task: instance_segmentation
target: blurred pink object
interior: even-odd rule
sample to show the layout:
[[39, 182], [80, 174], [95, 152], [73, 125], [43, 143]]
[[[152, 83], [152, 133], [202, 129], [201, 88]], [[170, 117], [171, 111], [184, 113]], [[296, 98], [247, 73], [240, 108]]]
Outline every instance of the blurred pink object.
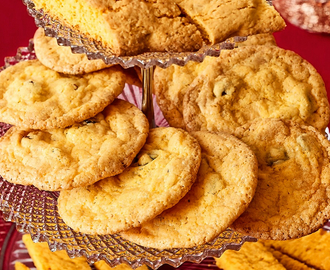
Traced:
[[330, 0], [274, 0], [273, 4], [275, 7], [283, 17], [285, 19], [289, 22], [303, 29], [305, 29], [311, 32], [326, 33], [330, 33]]

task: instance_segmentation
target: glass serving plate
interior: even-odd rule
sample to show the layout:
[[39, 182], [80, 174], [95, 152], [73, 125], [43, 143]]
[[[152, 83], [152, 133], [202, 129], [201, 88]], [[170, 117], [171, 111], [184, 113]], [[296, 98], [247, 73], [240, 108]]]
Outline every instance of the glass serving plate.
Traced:
[[[174, 267], [178, 267], [185, 262], [199, 263], [208, 257], [220, 257], [225, 250], [230, 249], [239, 250], [242, 244], [247, 241], [257, 241], [254, 238], [242, 235], [229, 228], [215, 239], [212, 242], [192, 248], [159, 250], [140, 246], [123, 239], [118, 235], [90, 235], [78, 233], [74, 231], [65, 224], [57, 212], [57, 201], [58, 193], [39, 190], [32, 186], [27, 186], [17, 185], [9, 183], [0, 177], [0, 209], [3, 213], [3, 218], [7, 221], [15, 222], [18, 231], [24, 233], [29, 233], [35, 242], [48, 242], [49, 246], [52, 251], [65, 249], [71, 257], [81, 256], [85, 256], [90, 263], [103, 259], [112, 267], [122, 263], [126, 263], [135, 268], [145, 264], [155, 269], [164, 264], [168, 264]], [[31, 40], [29, 46], [25, 48], [19, 48], [16, 57], [5, 57], [5, 65], [2, 69], [23, 61], [36, 58], [33, 48], [33, 41]], [[124, 91], [119, 97], [128, 101], [141, 108], [142, 104], [141, 97], [142, 89], [126, 84]], [[155, 110], [155, 121], [157, 126], [166, 126], [168, 125], [155, 101], [153, 96], [153, 103]], [[6, 124], [0, 123], [0, 135], [3, 135], [10, 126]]]
[[72, 29], [56, 19], [40, 10], [35, 9], [35, 6], [33, 0], [23, 0], [29, 13], [35, 20], [36, 26], [44, 28], [45, 32], [45, 35], [56, 38], [59, 45], [64, 46], [70, 46], [73, 53], [86, 53], [89, 59], [103, 59], [106, 64], [120, 64], [122, 67], [127, 68], [135, 66], [138, 66], [143, 69], [147, 69], [151, 67], [158, 66], [165, 68], [173, 64], [184, 65], [191, 60], [202, 62], [206, 55], [219, 56], [222, 49], [230, 49], [234, 48], [235, 44], [232, 39], [212, 46], [205, 45], [199, 50], [195, 52], [182, 52], [178, 53], [162, 52], [155, 52], [145, 53], [133, 56], [116, 56], [112, 53], [111, 48], [103, 47], [101, 43], [88, 37], [88, 34], [79, 32], [77, 29]]
[[[15, 270], [15, 263], [18, 262], [22, 263], [27, 266], [31, 270], [36, 270], [35, 266], [22, 240], [23, 234], [17, 231], [13, 223], [8, 223], [4, 222], [2, 218], [0, 212], [0, 251], [1, 249], [0, 258], [0, 269], [7, 270]], [[200, 270], [204, 269], [215, 270], [219, 270], [220, 269], [216, 266], [214, 258], [208, 257], [198, 264], [187, 262], [184, 263], [177, 269], [182, 270]], [[164, 265], [157, 269], [160, 270], [174, 270], [173, 266]], [[91, 270], [96, 270], [96, 268], [90, 263]]]

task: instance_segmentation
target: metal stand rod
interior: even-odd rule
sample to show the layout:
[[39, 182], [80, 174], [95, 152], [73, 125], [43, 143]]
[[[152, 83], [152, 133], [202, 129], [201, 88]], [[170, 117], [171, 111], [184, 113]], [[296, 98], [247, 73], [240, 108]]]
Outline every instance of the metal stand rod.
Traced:
[[154, 116], [153, 101], [152, 95], [153, 91], [153, 75], [154, 69], [155, 68], [151, 67], [147, 69], [141, 69], [142, 81], [142, 111], [146, 116], [149, 122], [150, 128], [156, 128]]

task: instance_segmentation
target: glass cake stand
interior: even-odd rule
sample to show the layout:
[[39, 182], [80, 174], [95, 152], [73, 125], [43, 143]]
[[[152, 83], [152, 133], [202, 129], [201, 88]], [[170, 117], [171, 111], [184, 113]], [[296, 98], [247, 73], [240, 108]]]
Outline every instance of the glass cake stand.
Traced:
[[[7, 221], [15, 222], [18, 231], [30, 234], [35, 242], [47, 242], [51, 250], [66, 250], [70, 257], [85, 256], [90, 263], [103, 259], [112, 267], [122, 263], [126, 263], [135, 268], [145, 264], [154, 269], [166, 264], [177, 267], [186, 262], [199, 263], [210, 257], [220, 257], [224, 251], [228, 249], [239, 250], [243, 243], [249, 241], [257, 241], [251, 237], [242, 235], [229, 228], [212, 241], [206, 244], [190, 248], [183, 248], [160, 250], [140, 246], [126, 240], [117, 235], [92, 235], [82, 234], [74, 231], [64, 223], [57, 211], [57, 201], [58, 193], [39, 190], [32, 186], [24, 186], [11, 184], [0, 177], [0, 209], [3, 213], [3, 218]], [[29, 13], [35, 20], [36, 26], [44, 28], [46, 35], [57, 39], [57, 43], [62, 46], [70, 46], [73, 53], [85, 53], [89, 59], [101, 59], [108, 64], [118, 64], [125, 68], [136, 66], [141, 67], [142, 83], [142, 88], [126, 85], [124, 91], [119, 97], [136, 105], [144, 112], [148, 119], [151, 127], [160, 126], [168, 126], [152, 94], [154, 66], [166, 68], [173, 64], [184, 66], [190, 60], [202, 62], [206, 56], [219, 56], [222, 49], [233, 49], [236, 41], [243, 41], [246, 37], [237, 37], [212, 46], [204, 45], [198, 52], [174, 53], [146, 53], [139, 55], [118, 57], [112, 54], [111, 49], [102, 47], [100, 43], [93, 40], [84, 34], [73, 30], [40, 10], [35, 10], [33, 0], [23, 0]], [[16, 56], [6, 58], [4, 68], [22, 61], [36, 58], [33, 49], [33, 40], [27, 48], [20, 48]], [[9, 127], [0, 124], [0, 135]], [[271, 5], [272, 1], [266, 0]]]
[[37, 10], [32, 0], [23, 0], [29, 13], [35, 20], [36, 26], [44, 28], [46, 36], [57, 38], [57, 43], [62, 46], [70, 46], [73, 53], [85, 53], [89, 59], [101, 59], [107, 64], [118, 64], [125, 68], [137, 66], [141, 68], [142, 86], [142, 110], [147, 117], [151, 127], [155, 127], [152, 103], [153, 82], [152, 84], [154, 67], [158, 66], [162, 68], [166, 68], [173, 64], [184, 66], [188, 61], [192, 61], [202, 62], [207, 55], [212, 56], [219, 56], [222, 49], [233, 49], [235, 45], [235, 38], [210, 46], [205, 44], [201, 49], [195, 52], [182, 52], [178, 53], [174, 52], [149, 52], [133, 56], [119, 56], [114, 55], [110, 48], [102, 46], [101, 42], [93, 40], [86, 33], [82, 33], [65, 25], [57, 19], [52, 17], [41, 10]]
[[[71, 257], [81, 256], [85, 256], [90, 263], [103, 259], [112, 267], [122, 263], [126, 263], [135, 268], [145, 264], [154, 269], [166, 264], [176, 267], [180, 266], [185, 262], [199, 263], [209, 257], [220, 257], [224, 251], [228, 249], [239, 250], [243, 243], [249, 241], [257, 241], [254, 238], [242, 235], [229, 228], [215, 239], [212, 242], [192, 248], [182, 248], [161, 250], [150, 248], [146, 248], [135, 244], [122, 238], [118, 235], [89, 235], [76, 232], [66, 225], [58, 214], [57, 207], [58, 192], [53, 192], [43, 191], [31, 186], [26, 186], [11, 184], [0, 177], [0, 211], [2, 211], [4, 220], [16, 223], [17, 230], [22, 233], [29, 233], [35, 242], [47, 242], [52, 251], [65, 249]], [[28, 47], [19, 48], [16, 56], [5, 58], [5, 66], [0, 69], [0, 71], [19, 62], [36, 58], [33, 46], [33, 41], [31, 40]], [[143, 104], [141, 100], [142, 89], [126, 84], [124, 91], [119, 97], [128, 101], [136, 105], [137, 107], [142, 108]], [[168, 126], [153, 96], [151, 99], [154, 109], [154, 113], [152, 116], [157, 126]], [[6, 124], [0, 123], [0, 136], [2, 136], [10, 126]], [[153, 74], [147, 74], [148, 77]]]

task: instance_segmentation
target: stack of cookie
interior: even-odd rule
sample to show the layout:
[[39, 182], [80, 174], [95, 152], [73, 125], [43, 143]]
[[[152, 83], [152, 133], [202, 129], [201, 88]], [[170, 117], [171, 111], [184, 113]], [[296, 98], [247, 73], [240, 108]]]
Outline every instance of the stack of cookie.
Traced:
[[278, 48], [275, 43], [271, 44], [260, 36], [255, 36], [252, 44], [248, 41], [238, 44], [238, 48], [231, 51], [222, 51], [219, 58], [207, 57], [203, 63], [190, 63], [182, 68], [174, 65], [165, 70], [157, 68], [155, 72], [155, 92], [159, 106], [171, 126], [179, 127], [192, 132], [198, 131], [223, 132], [233, 135], [248, 145], [258, 158], [258, 183], [255, 195], [247, 210], [230, 226], [241, 233], [260, 238], [282, 240], [301, 237], [320, 228], [330, 216], [329, 143], [325, 135], [325, 129], [329, 122], [329, 105], [323, 80], [316, 70], [305, 60], [293, 52]]
[[[144, 144], [148, 135], [149, 127], [147, 119], [139, 109], [127, 102], [115, 99], [122, 91], [127, 80], [126, 72], [119, 66], [108, 67], [78, 55], [63, 57], [71, 54], [70, 49], [57, 46], [53, 50], [48, 44], [46, 37], [41, 38], [39, 29], [35, 37], [37, 55], [41, 60], [31, 60], [21, 62], [4, 70], [0, 75], [0, 121], [14, 125], [1, 140], [1, 175], [7, 180], [13, 183], [27, 185], [33, 185], [44, 190], [55, 191], [88, 185], [106, 177], [115, 175], [123, 171], [132, 161]], [[52, 57], [57, 61], [51, 61]], [[68, 49], [68, 52], [61, 49]]]
[[[254, 194], [257, 181], [257, 161], [255, 156], [245, 144], [228, 134], [205, 132], [192, 133], [176, 128], [158, 128], [149, 131], [148, 121], [139, 109], [125, 101], [116, 99], [127, 81], [127, 72], [116, 66], [110, 67], [96, 61], [90, 61], [81, 55], [71, 55], [69, 49], [58, 46], [39, 29], [35, 36], [35, 47], [38, 60], [22, 62], [3, 71], [0, 75], [1, 103], [0, 120], [13, 125], [1, 140], [0, 170], [3, 177], [11, 183], [34, 186], [42, 190], [59, 191], [58, 208], [60, 215], [67, 224], [79, 232], [94, 234], [109, 234], [122, 233], [129, 238], [136, 234], [135, 230], [143, 224], [150, 227], [157, 238], [144, 245], [151, 245], [155, 242], [159, 243], [158, 248], [192, 246], [210, 241], [224, 230], [243, 213]], [[216, 210], [216, 214], [196, 226], [194, 225], [205, 212], [210, 213]], [[159, 219], [162, 224], [162, 235], [153, 227], [159, 227]], [[185, 224], [179, 232], [172, 234], [173, 229]], [[222, 174], [222, 168], [228, 168], [227, 172]], [[238, 167], [242, 168], [242, 172], [235, 172]], [[183, 244], [183, 237], [188, 239]]]
[[[115, 99], [121, 92], [127, 79], [124, 70], [116, 66], [109, 67], [101, 63], [78, 58], [78, 64], [83, 64], [84, 71], [73, 62], [69, 68], [58, 69], [55, 64], [64, 60], [49, 48], [56, 60], [42, 59], [42, 52], [36, 48], [39, 60], [22, 62], [0, 73], [0, 121], [14, 125], [0, 141], [0, 173], [6, 180], [16, 184], [33, 185], [40, 189], [59, 192], [58, 210], [65, 223], [77, 231], [90, 234], [117, 234], [138, 244], [159, 249], [192, 247], [212, 240], [230, 226], [239, 232], [260, 238], [281, 240], [300, 237], [319, 229], [330, 216], [330, 144], [323, 133], [329, 121], [330, 109], [322, 79], [312, 66], [296, 54], [276, 47], [272, 36], [253, 36], [232, 51], [223, 51], [219, 58], [207, 57], [203, 63], [190, 63], [184, 67], [173, 66], [165, 70], [155, 69], [155, 92], [160, 106], [171, 127], [149, 130], [148, 121], [139, 109], [127, 102]], [[209, 38], [216, 42], [214, 24], [205, 10], [195, 10], [191, 1], [177, 1], [193, 20], [199, 20]], [[149, 8], [166, 21], [173, 11], [170, 4], [154, 2], [141, 1], [145, 9]], [[243, 7], [248, 1], [240, 1], [244, 4], [239, 10], [256, 11], [253, 17], [260, 23], [262, 12], [250, 5]], [[256, 1], [258, 7], [270, 8], [264, 1]], [[127, 7], [140, 1], [125, 1]], [[238, 1], [227, 1], [224, 5], [234, 4]], [[37, 32], [36, 43], [38, 49], [39, 36]], [[264, 45], [253, 45], [261, 40]], [[222, 13], [212, 11], [216, 17]], [[182, 20], [178, 13], [175, 19]]]

